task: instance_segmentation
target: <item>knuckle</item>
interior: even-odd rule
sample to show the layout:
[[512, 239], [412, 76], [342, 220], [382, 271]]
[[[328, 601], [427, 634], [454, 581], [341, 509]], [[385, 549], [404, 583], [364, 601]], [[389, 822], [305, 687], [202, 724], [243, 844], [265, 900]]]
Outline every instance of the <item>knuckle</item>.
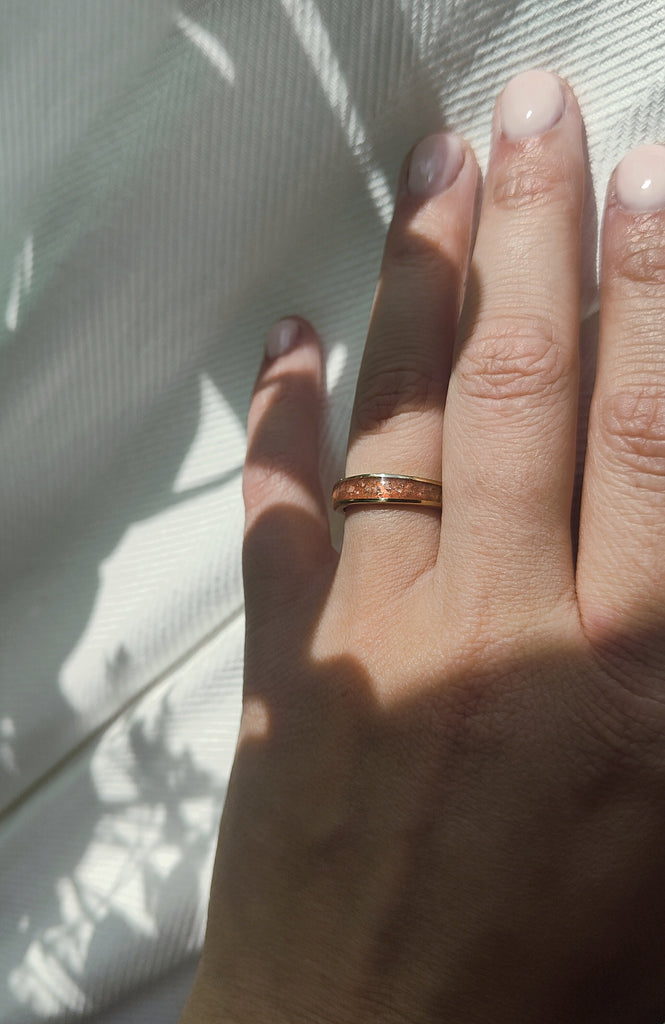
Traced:
[[665, 392], [641, 388], [607, 396], [601, 403], [599, 419], [604, 442], [613, 460], [631, 472], [631, 484], [665, 493]]
[[611, 751], [612, 762], [615, 766], [656, 769], [665, 782], [665, 767], [662, 756], [662, 736], [665, 725], [665, 701], [662, 694], [662, 671], [654, 669], [652, 651], [643, 649], [639, 639], [617, 636], [613, 640], [593, 650], [594, 659], [600, 670], [599, 679], [591, 694], [585, 719], [592, 727], [593, 731]]
[[402, 367], [404, 368], [382, 369], [375, 372], [363, 374], [358, 390], [354, 412], [354, 418], [357, 428], [364, 433], [372, 433], [381, 429], [387, 422], [405, 414], [421, 414], [433, 405], [441, 402], [441, 384], [426, 373], [417, 369]]
[[247, 429], [251, 452], [263, 453], [264, 447], [271, 451], [278, 446], [274, 440], [284, 433], [285, 426], [292, 421], [295, 409], [301, 415], [314, 415], [319, 400], [310, 379], [297, 373], [290, 372], [272, 376], [258, 382], [252, 395], [248, 412]]
[[426, 293], [434, 286], [441, 282], [444, 275], [449, 269], [438, 244], [413, 232], [401, 231], [397, 237], [388, 239], [384, 261], [384, 270], [390, 274], [391, 280], [399, 280], [407, 287], [413, 287], [418, 293]]
[[552, 396], [565, 389], [567, 374], [566, 360], [561, 347], [554, 338], [552, 325], [547, 321], [535, 321], [527, 324], [496, 327], [491, 331], [469, 341], [460, 353], [457, 371], [460, 387], [465, 396], [484, 403], [512, 403], [548, 395]]
[[507, 159], [496, 168], [493, 176], [491, 196], [493, 205], [498, 208], [512, 211], [546, 206], [550, 208], [553, 202], [561, 201], [568, 204], [571, 193], [571, 176], [564, 159], [548, 154], [546, 159], [540, 148], [531, 153], [523, 154], [520, 159]]
[[616, 281], [628, 288], [631, 293], [647, 296], [660, 293], [665, 285], [665, 247], [660, 219], [650, 216], [631, 224], [621, 244], [617, 245], [609, 261], [612, 275]]
[[276, 494], [282, 498], [294, 489], [296, 468], [293, 457], [284, 451], [276, 449], [270, 451], [264, 450], [259, 457], [249, 457], [244, 465], [242, 479], [242, 493], [246, 508], [257, 512], [275, 502]]

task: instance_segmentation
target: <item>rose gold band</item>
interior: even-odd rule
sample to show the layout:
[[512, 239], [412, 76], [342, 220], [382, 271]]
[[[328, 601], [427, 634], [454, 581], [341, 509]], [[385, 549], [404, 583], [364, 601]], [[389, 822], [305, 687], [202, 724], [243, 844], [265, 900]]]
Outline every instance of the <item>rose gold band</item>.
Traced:
[[332, 494], [332, 503], [334, 511], [343, 511], [356, 504], [389, 504], [412, 505], [441, 508], [442, 498], [442, 487], [440, 482], [412, 476], [389, 474], [362, 474], [339, 479], [334, 486]]

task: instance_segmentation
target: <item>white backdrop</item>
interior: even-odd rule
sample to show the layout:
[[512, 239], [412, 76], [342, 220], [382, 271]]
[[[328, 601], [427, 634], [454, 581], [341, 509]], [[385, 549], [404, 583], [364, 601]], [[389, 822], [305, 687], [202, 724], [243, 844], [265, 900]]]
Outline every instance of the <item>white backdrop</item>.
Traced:
[[[322, 473], [327, 487], [342, 468], [349, 410], [397, 174], [403, 155], [420, 136], [445, 125], [467, 135], [485, 166], [493, 100], [510, 75], [530, 67], [550, 68], [569, 78], [586, 118], [598, 209], [612, 168], [631, 145], [665, 139], [665, 0], [496, 0], [182, 0], [1, 0], [0, 46], [0, 1023], [82, 1020], [119, 1024], [178, 1021], [203, 931], [212, 858], [240, 713], [243, 629], [240, 480], [248, 399], [267, 329], [276, 317], [298, 311], [318, 327], [329, 353], [330, 408]], [[597, 244], [591, 215], [587, 243]], [[592, 292], [584, 316], [595, 312]]]

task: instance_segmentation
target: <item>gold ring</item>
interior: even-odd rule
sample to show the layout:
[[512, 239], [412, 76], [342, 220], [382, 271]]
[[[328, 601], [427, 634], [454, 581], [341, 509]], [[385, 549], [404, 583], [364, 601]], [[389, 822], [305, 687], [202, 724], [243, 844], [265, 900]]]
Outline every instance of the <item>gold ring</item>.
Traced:
[[391, 474], [374, 474], [368, 473], [342, 478], [335, 483], [332, 493], [332, 503], [334, 511], [345, 511], [348, 507], [359, 504], [372, 505], [393, 504], [442, 508], [442, 482], [412, 476]]

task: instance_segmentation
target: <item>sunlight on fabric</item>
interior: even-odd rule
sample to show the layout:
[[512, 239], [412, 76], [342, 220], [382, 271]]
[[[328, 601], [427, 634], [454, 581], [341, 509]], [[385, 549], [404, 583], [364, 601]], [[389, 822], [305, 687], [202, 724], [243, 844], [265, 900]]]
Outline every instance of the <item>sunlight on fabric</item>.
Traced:
[[0, 768], [8, 772], [13, 774], [17, 772], [17, 768], [13, 741], [14, 741], [16, 733], [16, 728], [13, 719], [4, 716], [0, 721]]
[[[208, 846], [218, 818], [218, 807], [214, 797], [208, 797], [203, 808], [197, 805], [195, 814], [187, 813], [176, 817], [183, 830], [182, 838], [192, 844], [183, 851], [178, 841], [173, 841], [175, 820], [166, 804], [123, 806], [101, 817], [85, 854], [71, 877], [62, 877], [55, 882], [58, 922], [35, 933], [19, 966], [10, 972], [8, 981], [13, 997], [38, 1015], [49, 1018], [61, 1014], [64, 1008], [76, 1012], [85, 1008], [86, 996], [79, 983], [84, 977], [92, 943], [100, 930], [125, 942], [130, 938], [156, 945], [160, 936], [159, 924], [155, 917], [155, 893], [161, 886], [173, 886], [174, 871], [183, 863], [183, 857], [203, 844]], [[212, 864], [205, 863], [202, 884], [208, 886]], [[192, 872], [198, 873], [202, 867], [192, 855]]]
[[[151, 877], [158, 877], [161, 873], [154, 858], [155, 848], [161, 845], [161, 833], [166, 813], [163, 807], [148, 807], [137, 805], [117, 815], [108, 815], [99, 820], [96, 839], [90, 844], [82, 861], [76, 869], [76, 882], [85, 896], [88, 911], [96, 922], [115, 920], [115, 930], [121, 933], [117, 923], [124, 921], [131, 934], [158, 938], [158, 930], [154, 915], [151, 911], [148, 891]], [[160, 863], [171, 863], [179, 858], [179, 852], [174, 847], [167, 858], [165, 850], [159, 850]]]
[[[53, 899], [43, 899], [27, 913], [31, 894], [25, 894], [26, 908], [18, 915], [19, 929], [23, 921], [28, 944], [8, 978], [12, 997], [39, 1017], [61, 1019], [86, 1007], [87, 994], [98, 979], [96, 972], [116, 962], [121, 970], [130, 970], [134, 960], [132, 949], [143, 959], [159, 956], [173, 923], [171, 914], [178, 912], [178, 927], [189, 934], [192, 942], [201, 942], [215, 851], [215, 840], [230, 764], [221, 762], [217, 745], [210, 744], [206, 756], [200, 740], [210, 708], [204, 701], [193, 718], [181, 713], [188, 700], [186, 692], [174, 697], [167, 681], [160, 691], [151, 691], [136, 707], [110, 725], [91, 756], [90, 777], [80, 780], [85, 790], [91, 782], [98, 802], [92, 820], [81, 829], [77, 821], [73, 831], [87, 838], [72, 867], [68, 874], [53, 878]], [[242, 648], [243, 624], [237, 623], [237, 640]], [[80, 803], [72, 793], [74, 807]]]
[[[244, 631], [243, 617], [238, 615], [224, 632], [224, 640], [201, 646], [179, 670], [170, 673], [125, 706], [70, 774], [60, 800], [44, 800], [41, 812], [33, 816], [33, 836], [26, 841], [26, 852], [49, 836], [49, 850], [34, 886], [21, 886], [0, 918], [14, 935], [11, 957], [3, 960], [6, 997], [21, 1006], [11, 1020], [73, 1020], [86, 1011], [114, 972], [128, 987], [152, 963], [168, 964], [168, 950], [181, 941], [190, 951], [199, 948], [203, 938], [219, 820], [232, 763], [234, 743], [225, 744], [226, 733], [236, 739], [240, 714], [240, 684]], [[123, 630], [124, 658], [114, 660], [124, 674], [133, 670], [135, 646]], [[0, 730], [9, 737], [14, 727], [10, 716], [0, 717]], [[88, 669], [78, 694], [81, 701], [94, 673]], [[174, 586], [181, 586], [182, 567], [177, 565]], [[190, 533], [179, 519], [174, 525], [181, 535]], [[136, 564], [146, 560], [130, 556], [136, 586]], [[104, 694], [94, 694], [96, 707]], [[186, 501], [180, 508], [199, 503]]]
[[406, 22], [408, 22], [411, 36], [421, 53], [425, 53], [430, 46], [435, 43], [438, 34], [445, 25], [451, 25], [457, 14], [458, 0], [439, 0], [434, 4], [429, 0], [399, 0], [400, 7]]
[[5, 321], [7, 328], [11, 331], [15, 331], [18, 324], [21, 302], [28, 293], [31, 287], [33, 270], [33, 235], [28, 235], [20, 252], [16, 257], [13, 277], [5, 313]]
[[[122, 847], [97, 842], [92, 844], [73, 878], [63, 877], [55, 883], [60, 922], [47, 928], [30, 943], [21, 965], [10, 973], [9, 982], [12, 993], [17, 1000], [44, 1016], [56, 1015], [65, 1007], [73, 1011], [82, 1009], [85, 1004], [85, 996], [77, 981], [83, 977], [90, 948], [96, 929], [112, 912], [123, 917], [134, 931], [155, 934], [154, 921], [146, 909], [146, 900], [142, 877], [127, 871], [128, 845], [125, 838]], [[130, 851], [145, 841], [137, 837], [137, 841], [129, 846]], [[86, 872], [88, 858], [92, 860], [94, 871]], [[136, 834], [146, 823], [140, 820], [135, 827]]]
[[332, 48], [330, 38], [314, 0], [280, 0], [317, 75], [320, 84], [345, 133], [351, 151], [359, 162], [365, 176], [368, 190], [383, 225], [387, 227], [391, 220], [394, 202], [392, 191], [383, 172], [372, 159], [372, 146], [357, 110], [353, 104], [341, 66]]
[[177, 12], [175, 19], [176, 23], [183, 33], [193, 44], [197, 46], [204, 55], [217, 69], [232, 86], [235, 82], [235, 67], [228, 53], [217, 38], [211, 33], [181, 12]]
[[199, 376], [199, 420], [196, 433], [179, 469], [173, 484], [173, 492], [178, 494], [206, 484], [214, 484], [235, 469], [240, 473], [242, 454], [246, 445], [246, 433], [236, 414], [216, 384], [207, 373], [201, 372]]
[[328, 355], [326, 363], [326, 384], [329, 395], [335, 389], [341, 378], [347, 362], [348, 353], [347, 347], [341, 343], [337, 343], [333, 347]]
[[72, 977], [72, 972], [64, 966], [69, 951], [74, 950], [74, 960], [79, 963], [81, 954], [87, 953], [92, 932], [92, 924], [83, 920], [77, 928], [70, 922], [59, 929], [48, 930], [41, 940], [30, 944], [20, 967], [10, 972], [8, 978], [9, 990], [19, 1003], [30, 1006], [34, 1012], [44, 1017], [56, 1016], [65, 1007], [72, 1011], [83, 1011], [86, 1002], [84, 993]]
[[[93, 725], [143, 686], [147, 663], [154, 677], [182, 654], [181, 643], [195, 642], [208, 615], [212, 624], [215, 612], [199, 610], [204, 581], [210, 579], [210, 594], [216, 593], [218, 581], [210, 576], [211, 549], [224, 544], [233, 552], [241, 542], [242, 517], [239, 512], [242, 463], [247, 437], [237, 415], [208, 374], [202, 373], [191, 399], [194, 407], [199, 403], [196, 426], [172, 485], [174, 499], [154, 514], [130, 524], [113, 548], [99, 564], [97, 589], [80, 636], [60, 666], [59, 691], [69, 707]], [[180, 635], [163, 635], [163, 625], [177, 615]], [[233, 508], [233, 520], [221, 536], [222, 508]], [[150, 564], [159, 568], [139, 578], [136, 566]], [[192, 609], [184, 615], [178, 608]], [[237, 560], [230, 571], [237, 572]]]

